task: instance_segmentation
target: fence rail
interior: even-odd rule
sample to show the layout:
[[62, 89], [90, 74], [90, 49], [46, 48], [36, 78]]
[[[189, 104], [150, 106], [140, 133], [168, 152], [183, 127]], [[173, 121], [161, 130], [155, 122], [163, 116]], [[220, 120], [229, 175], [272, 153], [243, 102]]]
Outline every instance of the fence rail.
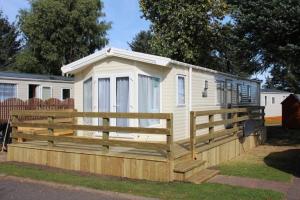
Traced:
[[[70, 112], [62, 112], [46, 111], [42, 110], [38, 112], [30, 110], [11, 111], [12, 123], [12, 138], [22, 141], [22, 139], [48, 141], [48, 146], [53, 146], [57, 142], [69, 142], [83, 144], [95, 144], [102, 145], [107, 153], [110, 146], [134, 147], [140, 149], [145, 149], [166, 150], [167, 156], [170, 160], [173, 160], [173, 115], [169, 113], [117, 113], [95, 112], [78, 112], [74, 111]], [[146, 119], [157, 119], [166, 120], [166, 128], [125, 127], [117, 126], [110, 126], [110, 118], [123, 118]], [[109, 137], [110, 132], [134, 133], [164, 135], [166, 136], [166, 142], [143, 142], [113, 139]], [[75, 131], [79, 130], [92, 131], [102, 131], [102, 138], [82, 137], [73, 135], [69, 136], [61, 135], [54, 135], [55, 129], [64, 130], [70, 130]], [[77, 117], [102, 118], [103, 122], [102, 126], [94, 125], [82, 125], [76, 124], [76, 120], [72, 120], [68, 123], [62, 123], [54, 121], [58, 118], [75, 118]], [[43, 128], [48, 131], [48, 134], [29, 133], [24, 131], [17, 131], [21, 127], [26, 127]], [[31, 116], [46, 117], [48, 121], [37, 121], [39, 122], [31, 121], [20, 121], [21, 118], [28, 117], [33, 117]]]
[[[46, 100], [42, 100], [37, 98], [33, 98], [28, 100], [23, 101], [23, 100], [16, 98], [12, 98], [2, 101], [0, 101], [0, 123], [7, 123], [10, 115], [11, 111], [16, 110], [54, 110], [69, 109], [73, 109], [74, 107], [74, 100], [72, 99], [61, 100], [53, 98]], [[36, 119], [37, 113], [38, 112], [35, 112], [35, 116], [31, 116], [31, 119]]]
[[[224, 109], [217, 110], [199, 111], [190, 111], [190, 141], [192, 158], [196, 160], [196, 145], [200, 143], [206, 143], [210, 145], [214, 142], [215, 139], [223, 137], [228, 136], [236, 135], [240, 129], [240, 123], [249, 120], [258, 120], [262, 122], [258, 126], [264, 126], [264, 107], [257, 106], [253, 107], [240, 108]], [[203, 123], [197, 124], [197, 117], [202, 117], [208, 116], [208, 123]], [[197, 136], [196, 134], [197, 130], [206, 129], [208, 128], [208, 134], [202, 135]], [[226, 129], [215, 131], [215, 126], [221, 126], [219, 125], [230, 126]], [[215, 121], [215, 115], [227, 115], [225, 118], [217, 121]]]

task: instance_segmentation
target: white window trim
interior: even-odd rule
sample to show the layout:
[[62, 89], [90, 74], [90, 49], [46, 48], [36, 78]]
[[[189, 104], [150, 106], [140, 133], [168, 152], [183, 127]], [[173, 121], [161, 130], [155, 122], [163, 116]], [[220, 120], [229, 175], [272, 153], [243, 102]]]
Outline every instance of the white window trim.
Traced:
[[[40, 88], [40, 99], [44, 100], [43, 97], [43, 88], [47, 88], [46, 87], [50, 88], [50, 98], [49, 99], [52, 98], [53, 98], [53, 87], [52, 86], [42, 85], [44, 86], [39, 86]], [[47, 100], [48, 100], [48, 99], [44, 99]]]
[[[179, 107], [185, 107], [186, 105], [186, 76], [181, 74], [177, 74], [179, 75], [176, 75], [176, 106]], [[179, 89], [178, 87], [178, 83], [179, 77], [182, 77], [184, 80], [184, 104], [179, 104], [179, 100], [178, 89]]]
[[61, 88], [61, 98], [59, 99], [64, 100], [63, 97], [63, 90], [65, 89], [69, 89], [70, 91], [70, 97], [68, 98], [71, 98], [71, 88]]

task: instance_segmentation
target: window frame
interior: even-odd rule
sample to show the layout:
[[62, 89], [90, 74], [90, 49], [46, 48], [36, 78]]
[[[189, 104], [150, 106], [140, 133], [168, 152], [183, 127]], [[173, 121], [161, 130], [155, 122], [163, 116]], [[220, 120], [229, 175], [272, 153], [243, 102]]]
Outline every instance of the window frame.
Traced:
[[[16, 86], [15, 87], [15, 97], [11, 97], [14, 98], [18, 98], [18, 84], [16, 83], [10, 83], [4, 82], [0, 82], [0, 84], [4, 84], [9, 85], [7, 84], [12, 85]], [[7, 100], [5, 98], [4, 100], [0, 100], [0, 102], [3, 101]], [[9, 99], [8, 97], [7, 99]]]
[[[186, 105], [186, 75], [181, 74], [177, 74], [176, 77], [176, 106], [179, 107], [185, 107]], [[183, 78], [184, 88], [183, 87], [184, 91], [184, 102], [183, 104], [179, 103], [179, 78]]]
[[[219, 106], [224, 106], [225, 104], [225, 89], [226, 85], [225, 84], [225, 80], [217, 80], [215, 81], [216, 85], [216, 105]], [[219, 83], [223, 84], [223, 89], [221, 90], [223, 95], [222, 95], [223, 97], [222, 98], [223, 102], [219, 102], [218, 95], [218, 84], [221, 84]]]

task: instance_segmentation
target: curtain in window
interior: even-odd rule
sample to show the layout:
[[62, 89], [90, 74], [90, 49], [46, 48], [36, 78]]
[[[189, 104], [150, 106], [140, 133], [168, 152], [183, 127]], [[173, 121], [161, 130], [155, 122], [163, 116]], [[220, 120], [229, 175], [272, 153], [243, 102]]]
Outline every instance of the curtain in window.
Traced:
[[[116, 78], [116, 93], [117, 91], [116, 98], [116, 112], [129, 112], [129, 77], [120, 77]], [[128, 119], [124, 118], [117, 118], [116, 123], [117, 126], [128, 126], [129, 124], [129, 123]]]
[[[139, 75], [138, 84], [139, 84], [138, 93], [138, 108], [139, 112], [152, 113], [159, 112], [160, 110], [160, 95], [159, 78], [152, 77], [143, 75]], [[139, 122], [140, 126], [145, 127], [159, 123], [159, 120], [155, 119], [140, 119]]]
[[[110, 112], [110, 79], [108, 78], [101, 78], [99, 79], [98, 80], [98, 108], [99, 112]], [[100, 119], [99, 120], [99, 125], [101, 125], [103, 124], [102, 120], [103, 122], [102, 118]]]
[[181, 76], [178, 76], [178, 105], [184, 105], [185, 103], [185, 78]]
[[[86, 112], [92, 112], [92, 78], [91, 78], [87, 80], [83, 83], [83, 111]], [[92, 124], [92, 118], [84, 118], [84, 123], [87, 124]]]
[[16, 96], [16, 84], [0, 83], [0, 101], [7, 100], [5, 99], [11, 98], [15, 98]]
[[51, 98], [51, 87], [42, 87], [42, 98], [43, 100], [47, 100], [47, 99]]

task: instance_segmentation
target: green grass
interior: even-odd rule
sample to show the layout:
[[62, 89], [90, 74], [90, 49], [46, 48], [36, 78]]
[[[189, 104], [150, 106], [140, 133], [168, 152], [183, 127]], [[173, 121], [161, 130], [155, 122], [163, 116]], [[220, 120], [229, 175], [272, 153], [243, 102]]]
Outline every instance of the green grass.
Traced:
[[286, 172], [270, 167], [263, 163], [259, 163], [242, 161], [232, 161], [227, 163], [219, 165], [220, 173], [224, 175], [237, 176], [254, 178], [267, 180], [278, 181], [286, 182], [290, 182], [292, 178], [292, 175]]
[[251, 189], [218, 184], [211, 184], [207, 183], [199, 185], [184, 183], [163, 183], [142, 181], [122, 180], [112, 178], [95, 176], [88, 175], [88, 176], [79, 175], [73, 172], [59, 171], [44, 169], [34, 166], [23, 166], [10, 163], [2, 163], [0, 166], [0, 172], [9, 175], [14, 176], [31, 178], [32, 179], [48, 181], [85, 187], [118, 192], [157, 198], [164, 199], [184, 199], [191, 200], [195, 199], [212, 200], [216, 200], [220, 199], [225, 200], [231, 200], [235, 199], [244, 200], [275, 200], [284, 199], [284, 194], [267, 190]]

